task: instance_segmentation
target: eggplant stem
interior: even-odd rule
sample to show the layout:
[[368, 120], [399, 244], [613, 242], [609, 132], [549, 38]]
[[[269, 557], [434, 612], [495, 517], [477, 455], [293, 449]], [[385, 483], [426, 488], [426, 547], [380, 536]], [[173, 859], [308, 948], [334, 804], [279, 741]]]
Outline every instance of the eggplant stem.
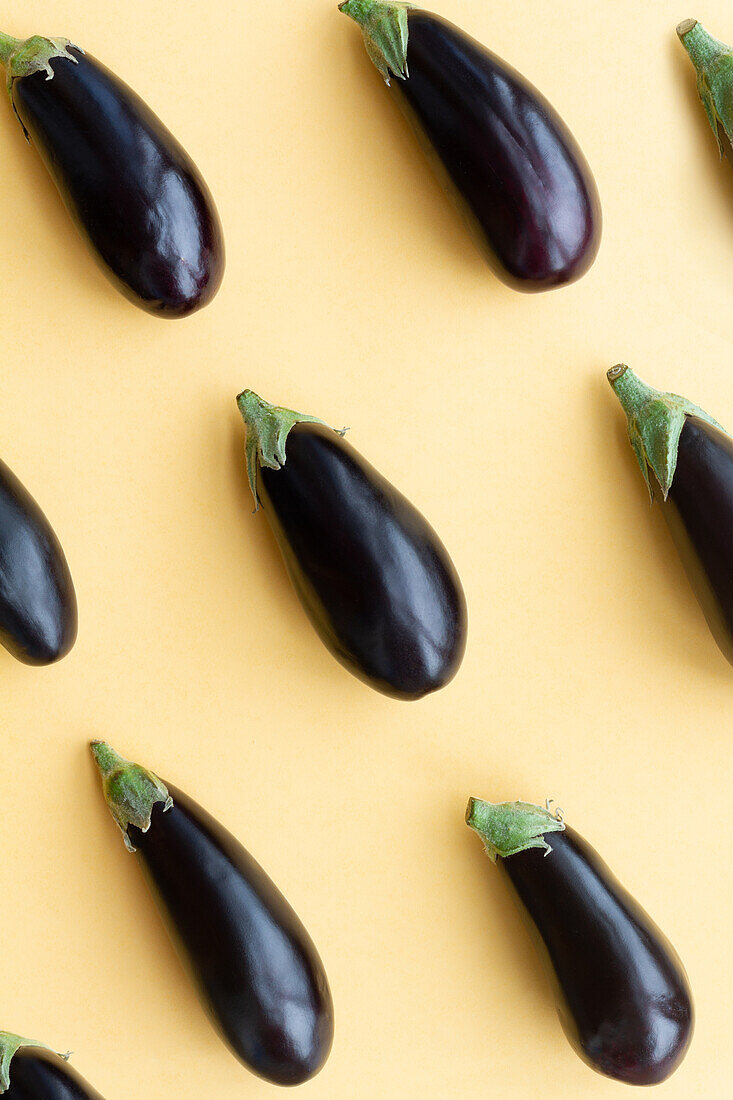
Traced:
[[122, 757], [104, 741], [92, 741], [90, 747], [101, 776], [104, 796], [114, 820], [122, 832], [126, 848], [131, 852], [135, 851], [127, 832], [128, 826], [132, 824], [145, 833], [151, 827], [152, 811], [155, 804], [161, 802], [165, 812], [173, 807], [173, 801], [164, 783], [152, 772]]
[[4, 33], [0, 32], [0, 62], [3, 66], [7, 67], [13, 55], [22, 44], [22, 40], [13, 37]]
[[686, 20], [677, 27], [676, 31], [681, 42], [688, 53], [697, 71], [713, 62], [718, 58], [730, 52], [726, 44], [716, 39], [696, 20]]
[[78, 58], [69, 52], [70, 48], [76, 49], [81, 53], [85, 52], [68, 39], [61, 37], [53, 38], [42, 36], [33, 36], [25, 40], [16, 39], [6, 35], [0, 35], [0, 62], [6, 67], [9, 87], [13, 80], [28, 76], [40, 71], [45, 72], [47, 81], [53, 79], [54, 72], [50, 62], [56, 59], [63, 58], [78, 65]]
[[[261, 465], [278, 471], [286, 464], [286, 444], [289, 433], [297, 423], [313, 423], [331, 427], [319, 418], [273, 405], [262, 399], [248, 388], [237, 396], [237, 404], [246, 428], [245, 450], [248, 481], [254, 500], [256, 513], [259, 507], [259, 499], [257, 489], [257, 472]], [[336, 434], [344, 435], [345, 429]]]
[[33, 36], [25, 40], [17, 39], [0, 32], [0, 62], [5, 66], [7, 74], [6, 89], [15, 114], [23, 129], [26, 139], [30, 142], [30, 137], [16, 109], [12, 92], [14, 80], [29, 76], [39, 71], [46, 72], [46, 80], [52, 80], [55, 74], [50, 62], [57, 58], [64, 58], [78, 65], [78, 58], [68, 51], [72, 47], [83, 53], [84, 51], [66, 38], [51, 38], [40, 36]]
[[402, 80], [408, 78], [407, 55], [409, 34], [408, 21], [408, 11], [414, 6], [404, 0], [346, 0], [338, 6], [340, 11], [355, 21], [360, 27], [368, 55], [389, 86], [391, 74]]
[[547, 856], [552, 850], [545, 838], [546, 833], [565, 831], [565, 823], [558, 812], [553, 813], [549, 808], [552, 800], [547, 800], [546, 807], [520, 802], [495, 804], [476, 798], [470, 798], [466, 812], [466, 823], [481, 837], [488, 857], [495, 863], [498, 857], [505, 858], [533, 848], [542, 849]]
[[[0, 1095], [4, 1094], [10, 1087], [10, 1072], [13, 1059], [18, 1050], [25, 1048], [37, 1048], [49, 1051], [52, 1050], [47, 1045], [38, 1041], [27, 1039], [9, 1032], [0, 1032]], [[69, 1055], [58, 1055], [68, 1061]]]
[[678, 36], [696, 71], [698, 92], [712, 130], [715, 135], [721, 157], [727, 153], [727, 145], [733, 142], [733, 52], [729, 46], [711, 36], [697, 20], [686, 20], [677, 27]]
[[627, 433], [652, 500], [654, 499], [654, 489], [650, 474], [651, 470], [665, 501], [670, 490], [676, 469], [679, 439], [687, 417], [692, 416], [704, 420], [722, 431], [721, 425], [700, 408], [679, 395], [658, 391], [645, 383], [622, 363], [607, 371], [607, 378], [622, 407], [627, 419]]

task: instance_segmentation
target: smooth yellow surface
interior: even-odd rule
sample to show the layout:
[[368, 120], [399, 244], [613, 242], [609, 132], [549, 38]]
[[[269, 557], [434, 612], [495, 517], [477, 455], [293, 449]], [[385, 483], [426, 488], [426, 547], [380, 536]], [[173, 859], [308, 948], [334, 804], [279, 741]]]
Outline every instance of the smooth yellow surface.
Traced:
[[[234, 1100], [276, 1092], [237, 1064], [213, 1034], [175, 957], [141, 877], [105, 809], [85, 742], [99, 735], [189, 792], [246, 843], [291, 900], [323, 954], [337, 1007], [336, 1042], [326, 1069], [303, 1093], [328, 1100], [486, 1096], [608, 1098], [624, 1090], [587, 1070], [565, 1043], [544, 977], [501, 881], [462, 820], [469, 793], [494, 800], [555, 798], [677, 945], [696, 993], [697, 1030], [687, 1061], [662, 1090], [671, 1099], [731, 1094], [731, 672], [713, 644], [659, 516], [651, 511], [604, 371], [623, 358], [649, 383], [681, 392], [733, 426], [733, 169], [722, 164], [696, 96], [693, 71], [673, 31], [680, 18], [698, 14], [714, 34], [733, 41], [733, 13], [722, 0], [695, 13], [665, 2], [561, 0], [494, 6], [479, 0], [442, 0], [440, 10], [532, 78], [568, 121], [593, 167], [604, 204], [604, 243], [594, 269], [575, 287], [530, 298], [504, 288], [483, 265], [362, 50], [359, 33], [328, 0], [274, 3], [27, 0], [4, 8], [3, 31], [70, 36], [132, 83], [191, 151], [216, 195], [228, 242], [228, 276], [214, 305], [187, 321], [163, 322], [137, 311], [111, 289], [85, 252], [35, 151], [26, 146], [8, 105], [0, 110], [2, 213], [2, 456], [37, 497], [62, 539], [77, 587], [81, 628], [74, 652], [56, 668], [27, 669], [2, 652], [1, 1026], [74, 1051], [74, 1064], [108, 1099]], [[267, 398], [351, 427], [350, 441], [421, 508], [445, 540], [463, 579], [471, 612], [465, 665], [450, 688], [416, 705], [386, 700], [350, 677], [322, 648], [293, 595], [263, 515], [251, 516], [235, 393], [249, 385]]]

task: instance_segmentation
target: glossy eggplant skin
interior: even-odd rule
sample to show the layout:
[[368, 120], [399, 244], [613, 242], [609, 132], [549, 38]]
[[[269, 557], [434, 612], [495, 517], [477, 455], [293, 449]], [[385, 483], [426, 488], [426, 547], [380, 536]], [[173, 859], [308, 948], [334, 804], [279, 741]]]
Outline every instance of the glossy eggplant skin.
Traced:
[[167, 784], [174, 806], [165, 813], [160, 802], [154, 807], [151, 828], [145, 833], [131, 824], [127, 830], [181, 956], [195, 982], [212, 1021], [227, 1044], [247, 1067], [272, 1083], [295, 1086], [313, 1077], [325, 1063], [333, 1040], [333, 1004], [323, 964], [301, 921], [264, 871], [232, 835], [186, 795]]
[[0, 641], [18, 660], [31, 665], [46, 665], [61, 659], [72, 648], [77, 632], [77, 603], [70, 572], [62, 549], [46, 518], [35, 501], [8, 467], [0, 461]]
[[13, 1056], [10, 1074], [10, 1088], [4, 1092], [5, 1100], [103, 1100], [102, 1096], [85, 1081], [79, 1075], [63, 1058], [52, 1052], [41, 1048], [21, 1047]]
[[483, 46], [439, 16], [417, 9], [408, 11], [407, 78], [392, 78], [389, 88], [408, 118], [439, 176], [465, 216], [481, 252], [502, 281], [521, 291], [539, 291], [570, 283], [588, 271], [598, 251], [601, 233], [601, 209], [595, 182], [578, 145], [553, 108], [525, 78]]
[[559, 1017], [569, 1041], [583, 1060], [602, 1074], [630, 1084], [649, 1085], [663, 1081], [676, 1069], [686, 1052], [693, 1032], [693, 1006], [686, 973], [675, 951], [650, 918], [613, 875], [596, 851], [578, 834], [568, 827], [564, 832], [552, 833], [550, 854], [533, 848], [497, 861], [513, 889], [553, 983]]
[[58, 188], [69, 213], [108, 277], [129, 300], [155, 315], [172, 318], [185, 316], [207, 304], [219, 288], [224, 272], [224, 247], [221, 227], [212, 196], [190, 157], [142, 99], [129, 87], [94, 58], [71, 47], [78, 64], [64, 57], [52, 59], [53, 79], [40, 72], [13, 80], [12, 97], [16, 112]]
[[677, 463], [667, 499], [662, 505], [662, 511], [709, 626], [723, 654], [733, 665], [733, 440], [727, 434], [701, 418], [690, 416], [685, 419], [679, 441]]
[[416, 699], [445, 685], [457, 673], [466, 645], [466, 607], [461, 584], [445, 548], [422, 515], [339, 434], [321, 424], [297, 423], [287, 438], [286, 463], [279, 471], [263, 467], [258, 472], [258, 493], [299, 598], [325, 645], [350, 671], [381, 692], [399, 699]]

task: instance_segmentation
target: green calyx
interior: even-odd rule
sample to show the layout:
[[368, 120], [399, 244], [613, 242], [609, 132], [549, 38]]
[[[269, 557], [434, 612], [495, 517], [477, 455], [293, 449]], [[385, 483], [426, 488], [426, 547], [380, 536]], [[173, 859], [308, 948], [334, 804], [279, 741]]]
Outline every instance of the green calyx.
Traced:
[[7, 73], [7, 89], [12, 101], [12, 87], [13, 81], [40, 71], [46, 72], [46, 79], [51, 81], [55, 75], [50, 62], [57, 58], [65, 58], [78, 65], [78, 58], [68, 51], [73, 47], [82, 51], [66, 38], [51, 38], [36, 36], [23, 40], [0, 33], [0, 62], [5, 66]]
[[680, 396], [656, 390], [642, 382], [627, 365], [620, 364], [607, 371], [607, 377], [626, 414], [628, 437], [636, 456], [652, 500], [654, 499], [654, 490], [650, 475], [652, 470], [665, 501], [672, 485], [677, 463], [679, 440], [687, 416], [695, 416], [722, 430], [721, 426], [702, 409]]
[[[246, 439], [245, 450], [248, 480], [255, 504], [255, 513], [259, 506], [257, 487], [257, 471], [260, 466], [280, 470], [286, 464], [286, 444], [289, 433], [297, 423], [313, 423], [331, 427], [319, 418], [269, 404], [251, 390], [245, 390], [237, 396], [237, 404], [246, 427]], [[346, 428], [336, 433], [344, 435]]]
[[564, 831], [565, 825], [560, 811], [551, 812], [549, 800], [545, 807], [518, 801], [496, 804], [470, 797], [466, 813], [466, 822], [479, 836], [491, 861], [496, 863], [497, 857], [505, 858], [533, 848], [542, 849], [547, 856], [552, 850], [545, 838], [545, 834]]
[[103, 792], [112, 816], [122, 832], [127, 849], [131, 852], [135, 851], [127, 833], [128, 826], [132, 824], [145, 833], [150, 829], [153, 806], [162, 801], [165, 812], [173, 807], [173, 801], [165, 785], [154, 773], [121, 757], [104, 741], [92, 741], [90, 747], [102, 777]]
[[722, 156], [725, 150], [720, 131], [721, 127], [729, 142], [733, 145], [733, 52], [729, 46], [713, 38], [697, 20], [687, 19], [677, 27], [677, 33], [692, 62], [697, 75], [697, 89]]
[[408, 12], [414, 5], [398, 0], [347, 0], [339, 5], [339, 10], [354, 20], [361, 28], [365, 46], [368, 54], [388, 85], [392, 75], [404, 80], [409, 76], [407, 60], [408, 38]]
[[[0, 1095], [4, 1094], [10, 1087], [10, 1073], [12, 1061], [19, 1049], [26, 1048], [38, 1048], [46, 1050], [52, 1050], [41, 1042], [26, 1039], [9, 1032], [0, 1032]], [[59, 1056], [68, 1060], [69, 1054]]]

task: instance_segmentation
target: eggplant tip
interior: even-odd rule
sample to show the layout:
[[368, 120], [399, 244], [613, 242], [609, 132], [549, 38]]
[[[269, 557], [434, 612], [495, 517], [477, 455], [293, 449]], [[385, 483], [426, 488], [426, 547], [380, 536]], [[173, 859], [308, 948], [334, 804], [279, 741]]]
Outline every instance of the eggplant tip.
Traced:
[[685, 36], [688, 33], [697, 25], [698, 21], [692, 18], [688, 18], [679, 23], [676, 29], [677, 35], [681, 38]]
[[45, 637], [37, 638], [32, 644], [21, 649], [7, 647], [14, 656], [24, 664], [37, 667], [49, 666], [57, 663], [69, 654], [74, 645], [77, 635], [77, 624], [75, 619], [62, 624], [47, 633]]
[[623, 364], [618, 364], [607, 370], [607, 380], [612, 384], [620, 378], [628, 369], [627, 365]]

